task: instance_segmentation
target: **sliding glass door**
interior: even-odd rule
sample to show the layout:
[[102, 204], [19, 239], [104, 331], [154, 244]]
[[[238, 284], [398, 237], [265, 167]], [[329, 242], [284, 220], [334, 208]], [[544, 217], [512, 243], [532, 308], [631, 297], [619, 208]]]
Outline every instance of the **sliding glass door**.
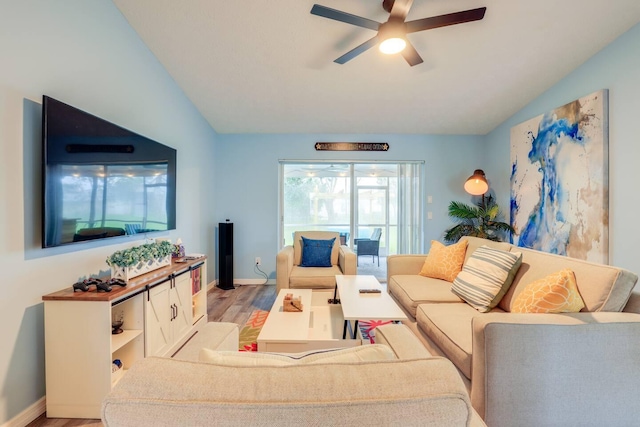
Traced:
[[391, 163], [373, 162], [323, 162], [281, 161], [280, 228], [282, 246], [292, 244], [294, 231], [315, 230], [335, 231], [340, 233], [342, 243], [353, 247], [354, 238], [369, 238], [377, 227], [381, 229], [380, 256], [399, 253], [419, 253], [422, 249], [422, 219], [420, 206], [422, 202], [422, 162], [397, 162]]
[[350, 164], [343, 164], [285, 163], [281, 165], [282, 174], [281, 199], [281, 215], [282, 245], [289, 245], [293, 243], [293, 232], [298, 231], [318, 230], [323, 231], [337, 231], [341, 233], [341, 239], [348, 245], [350, 234], [351, 200], [350, 193], [351, 189]]

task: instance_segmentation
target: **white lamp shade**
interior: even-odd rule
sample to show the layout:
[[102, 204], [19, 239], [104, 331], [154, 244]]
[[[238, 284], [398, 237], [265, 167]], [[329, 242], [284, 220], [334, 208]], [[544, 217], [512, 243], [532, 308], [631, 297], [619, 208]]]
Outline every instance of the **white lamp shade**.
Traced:
[[483, 170], [478, 169], [474, 171], [474, 174], [467, 179], [464, 185], [464, 188], [466, 192], [472, 195], [482, 195], [487, 192], [489, 187]]

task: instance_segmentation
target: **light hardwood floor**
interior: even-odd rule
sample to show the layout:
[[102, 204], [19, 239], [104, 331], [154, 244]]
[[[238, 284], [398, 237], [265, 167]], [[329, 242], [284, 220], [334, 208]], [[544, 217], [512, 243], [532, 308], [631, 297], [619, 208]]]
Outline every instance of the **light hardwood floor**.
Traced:
[[[226, 291], [215, 287], [208, 292], [207, 300], [208, 304], [208, 320], [215, 322], [226, 322], [237, 323], [241, 328], [245, 324], [254, 309], [270, 310], [276, 298], [276, 285], [239, 285], [235, 289]], [[102, 427], [101, 420], [73, 419], [57, 419], [47, 418], [43, 415], [31, 423], [26, 427], [76, 427], [80, 426], [89, 427]]]

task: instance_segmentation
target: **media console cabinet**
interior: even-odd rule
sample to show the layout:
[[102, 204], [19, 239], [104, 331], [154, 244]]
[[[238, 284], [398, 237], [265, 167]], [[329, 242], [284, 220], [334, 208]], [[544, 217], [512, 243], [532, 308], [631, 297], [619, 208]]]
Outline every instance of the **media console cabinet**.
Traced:
[[[44, 296], [46, 392], [46, 406], [47, 418], [100, 418], [101, 401], [131, 365], [137, 360], [150, 356], [172, 357], [207, 321], [207, 304], [206, 257], [180, 263], [176, 262], [130, 280], [126, 287], [113, 286], [112, 292], [97, 292], [93, 286], [89, 292], [76, 292], [70, 287]], [[120, 317], [124, 320], [122, 333], [112, 334], [112, 320]], [[112, 373], [112, 364], [118, 358], [122, 363], [122, 368]]]

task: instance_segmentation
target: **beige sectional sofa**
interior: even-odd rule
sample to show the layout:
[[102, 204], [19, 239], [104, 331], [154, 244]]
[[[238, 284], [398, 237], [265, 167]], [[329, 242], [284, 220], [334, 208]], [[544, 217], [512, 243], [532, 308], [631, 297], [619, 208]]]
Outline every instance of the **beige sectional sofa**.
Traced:
[[[465, 264], [475, 249], [483, 245], [502, 250], [522, 253], [522, 262], [509, 289], [496, 308], [487, 313], [480, 312], [451, 292], [452, 282], [419, 275], [427, 255], [396, 255], [388, 257], [388, 291], [412, 319], [408, 325], [432, 353], [446, 356], [455, 364], [470, 391], [473, 406], [489, 426], [612, 425], [637, 425], [640, 419], [640, 311], [640, 295], [631, 293], [638, 278], [634, 273], [618, 268], [516, 247], [507, 243], [469, 237], [464, 237], [468, 242]], [[511, 304], [526, 285], [564, 268], [572, 269], [585, 307], [580, 313], [544, 314], [511, 313]]]
[[[472, 407], [468, 393], [453, 364], [445, 358], [432, 356], [405, 325], [386, 325], [377, 329], [376, 338], [378, 344], [352, 348], [314, 356], [352, 357], [328, 362], [324, 359], [311, 363], [293, 363], [283, 366], [238, 364], [239, 352], [214, 352], [217, 362], [201, 362], [202, 352], [210, 357], [206, 339], [189, 343], [180, 356], [182, 360], [152, 357], [137, 361], [103, 401], [102, 419], [105, 426], [186, 426], [233, 425], [270, 426], [283, 425], [390, 426], [394, 425], [443, 427], [450, 426], [486, 426]], [[378, 345], [389, 354], [384, 360], [361, 357], [361, 361], [353, 361], [353, 352], [373, 350]], [[223, 336], [228, 337], [229, 324], [212, 324], [208, 325], [213, 347], [219, 349], [222, 338], [213, 336], [220, 325]], [[244, 353], [249, 358], [269, 355]]]

